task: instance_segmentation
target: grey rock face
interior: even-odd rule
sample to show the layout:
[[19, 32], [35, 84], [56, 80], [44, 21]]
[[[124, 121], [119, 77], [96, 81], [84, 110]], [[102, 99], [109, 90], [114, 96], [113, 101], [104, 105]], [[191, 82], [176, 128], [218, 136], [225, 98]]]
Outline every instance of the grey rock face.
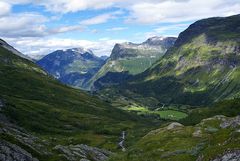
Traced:
[[235, 128], [238, 126], [240, 126], [240, 116], [238, 116], [233, 118], [232, 118], [222, 122], [220, 125], [221, 128], [226, 128], [230, 127]]
[[172, 37], [162, 37], [154, 36], [156, 37], [152, 37], [148, 39], [144, 42], [142, 43], [145, 44], [150, 45], [155, 46], [153, 45], [157, 46], [160, 45], [165, 47], [168, 48], [172, 47], [177, 39], [178, 38]]
[[234, 151], [229, 151], [218, 157], [211, 161], [240, 161], [240, 150], [232, 150]]
[[29, 153], [18, 146], [7, 142], [5, 141], [0, 141], [0, 160], [3, 161], [37, 161], [39, 160], [35, 158]]
[[[24, 129], [14, 124], [12, 124], [4, 114], [0, 113], [0, 135], [4, 135], [9, 136], [13, 138], [22, 145], [24, 145], [39, 153], [40, 154], [46, 155], [50, 155], [51, 153], [44, 147], [49, 145], [48, 144], [48, 143], [43, 141], [37, 137], [29, 133]], [[1, 151], [0, 149], [0, 153], [1, 155]], [[2, 161], [1, 158], [0, 161]], [[24, 148], [23, 146], [22, 148]]]
[[149, 57], [153, 56], [162, 55], [166, 52], [166, 50], [173, 46], [176, 40], [176, 38], [172, 37], [153, 37], [151, 38], [150, 38], [144, 42], [139, 44], [131, 43], [132, 42], [127, 42], [119, 44], [115, 44], [111, 54], [110, 59], [115, 60], [120, 58], [139, 57], [139, 56], [144, 57]]
[[109, 151], [93, 147], [92, 147], [85, 145], [81, 144], [79, 145], [73, 145], [65, 146], [57, 145], [54, 149], [63, 154], [63, 155], [67, 160], [72, 161], [80, 160], [81, 161], [104, 161], [108, 159], [108, 158], [112, 153]]

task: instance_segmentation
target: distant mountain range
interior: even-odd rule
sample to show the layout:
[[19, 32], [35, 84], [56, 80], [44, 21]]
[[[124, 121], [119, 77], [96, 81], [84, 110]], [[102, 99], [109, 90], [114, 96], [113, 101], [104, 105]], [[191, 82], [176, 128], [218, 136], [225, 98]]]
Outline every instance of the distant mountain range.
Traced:
[[58, 50], [54, 52], [47, 55], [41, 59], [36, 62], [40, 66], [50, 74], [61, 81], [63, 83], [79, 88], [85, 88], [85, 85], [92, 77], [101, 67], [105, 62], [106, 57], [98, 58], [100, 57], [95, 56], [91, 50], [89, 50], [82, 48], [75, 48], [71, 49], [63, 50]]
[[131, 77], [131, 76], [142, 72], [148, 68], [160, 58], [175, 42], [176, 38], [172, 37], [167, 38], [161, 37], [153, 37], [140, 44], [129, 43], [117, 44], [115, 45], [109, 58], [106, 56], [98, 57], [94, 55], [92, 51], [82, 48], [78, 48], [63, 50], [58, 50], [54, 52], [47, 55], [41, 59], [36, 62], [40, 66], [50, 74], [64, 83], [75, 87], [88, 90], [102, 88], [103, 84], [108, 85], [114, 84], [122, 82], [125, 77]]
[[115, 85], [120, 83], [126, 78], [141, 73], [147, 69], [155, 63], [159, 58], [163, 56], [168, 49], [174, 45], [176, 38], [172, 37], [153, 37], [140, 44], [136, 44], [129, 42], [120, 44], [116, 44], [113, 49], [109, 59], [107, 61], [96, 74], [92, 78], [89, 83], [90, 88], [95, 90], [107, 86]]

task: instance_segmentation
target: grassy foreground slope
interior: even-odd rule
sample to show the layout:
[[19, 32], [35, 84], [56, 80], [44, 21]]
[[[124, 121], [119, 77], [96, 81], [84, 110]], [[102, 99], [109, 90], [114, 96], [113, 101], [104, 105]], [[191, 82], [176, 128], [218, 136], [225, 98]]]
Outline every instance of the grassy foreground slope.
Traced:
[[[37, 137], [44, 142], [43, 148], [49, 152], [44, 154], [30, 146], [20, 144], [17, 136], [11, 135], [4, 133], [0, 130], [0, 138], [20, 145], [21, 146], [34, 154], [41, 160], [59, 160], [59, 155], [54, 150], [55, 145], [85, 144], [115, 151], [117, 148], [118, 139], [122, 130], [128, 130], [131, 141], [134, 141], [137, 137], [142, 135], [146, 129], [146, 124], [141, 123], [141, 119], [137, 116], [132, 115], [126, 112], [113, 108], [108, 104], [103, 102], [96, 98], [78, 90], [63, 85], [48, 75], [41, 69], [33, 63], [14, 54], [0, 46], [0, 116], [0, 128], [5, 126], [3, 116], [6, 116], [9, 121], [19, 127], [24, 128], [20, 131], [26, 131], [32, 135]], [[143, 127], [141, 131], [138, 127]]]
[[111, 161], [197, 161], [208, 161], [216, 159], [217, 161], [228, 160], [238, 160], [240, 155], [240, 129], [240, 117], [230, 118], [223, 116], [216, 116], [211, 118], [203, 120], [198, 124], [194, 126], [184, 126], [178, 123], [173, 123], [159, 129], [152, 131], [145, 136], [132, 147], [128, 151], [127, 153], [122, 153], [121, 155], [117, 155], [112, 158]]

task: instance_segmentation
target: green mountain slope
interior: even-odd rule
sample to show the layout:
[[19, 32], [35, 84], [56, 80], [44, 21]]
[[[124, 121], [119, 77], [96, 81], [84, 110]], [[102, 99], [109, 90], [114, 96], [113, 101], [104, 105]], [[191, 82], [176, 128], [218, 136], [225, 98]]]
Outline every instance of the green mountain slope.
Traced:
[[[40, 160], [65, 160], [70, 153], [65, 154], [64, 148], [71, 148], [71, 145], [78, 146], [74, 149], [86, 149], [85, 157], [92, 160], [91, 152], [98, 153], [95, 149], [88, 149], [88, 147], [79, 144], [85, 144], [102, 148], [113, 151], [117, 151], [118, 139], [123, 129], [129, 131], [129, 137], [133, 139], [129, 143], [130, 143], [145, 133], [145, 130], [152, 127], [150, 121], [148, 125], [142, 122], [147, 122], [136, 116], [111, 107], [110, 105], [88, 94], [61, 84], [33, 63], [16, 55], [0, 46], [0, 149], [1, 157], [5, 156], [5, 152], [12, 156], [11, 151], [5, 151], [6, 147], [14, 150], [13, 151], [21, 153], [21, 155], [14, 154], [15, 157], [20, 156], [31, 158], [30, 154], [34, 157]], [[79, 151], [78, 159], [84, 158]]]
[[[106, 85], [117, 84], [121, 82], [121, 79], [116, 81], [111, 78], [116, 77], [117, 74], [119, 74], [119, 77], [125, 76], [134, 75], [141, 73], [144, 71], [157, 61], [160, 57], [164, 55], [167, 49], [174, 45], [176, 38], [170, 37], [165, 38], [161, 37], [153, 37], [140, 44], [129, 43], [117, 44], [115, 45], [113, 49], [110, 57], [105, 64], [93, 77], [89, 82], [89, 87], [91, 87], [97, 89], [101, 87]], [[111, 74], [106, 77], [107, 73], [117, 73], [112, 76]]]
[[198, 21], [191, 25], [190, 27], [180, 34], [174, 46], [156, 63], [142, 74], [138, 75], [127, 84], [120, 88], [129, 90], [134, 96], [134, 93], [142, 95], [146, 97], [152, 97], [156, 98], [163, 103], [171, 103], [197, 105], [206, 105], [224, 99], [229, 99], [239, 97], [240, 85], [239, 81], [240, 67], [240, 29], [239, 25], [240, 19], [240, 15], [223, 18], [211, 18]]

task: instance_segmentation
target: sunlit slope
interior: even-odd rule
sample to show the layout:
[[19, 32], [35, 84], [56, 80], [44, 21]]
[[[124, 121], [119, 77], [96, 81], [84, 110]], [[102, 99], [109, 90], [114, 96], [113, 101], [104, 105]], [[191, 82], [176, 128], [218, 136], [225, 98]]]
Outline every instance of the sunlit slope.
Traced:
[[240, 27], [239, 29], [240, 15], [223, 18], [211, 18], [198, 21], [191, 25], [190, 27], [180, 34], [173, 48], [172, 48], [155, 64], [142, 74], [138, 75], [124, 87], [134, 93], [157, 98], [160, 102], [198, 105], [209, 104], [224, 99], [239, 97], [240, 85], [239, 81], [240, 77]]

